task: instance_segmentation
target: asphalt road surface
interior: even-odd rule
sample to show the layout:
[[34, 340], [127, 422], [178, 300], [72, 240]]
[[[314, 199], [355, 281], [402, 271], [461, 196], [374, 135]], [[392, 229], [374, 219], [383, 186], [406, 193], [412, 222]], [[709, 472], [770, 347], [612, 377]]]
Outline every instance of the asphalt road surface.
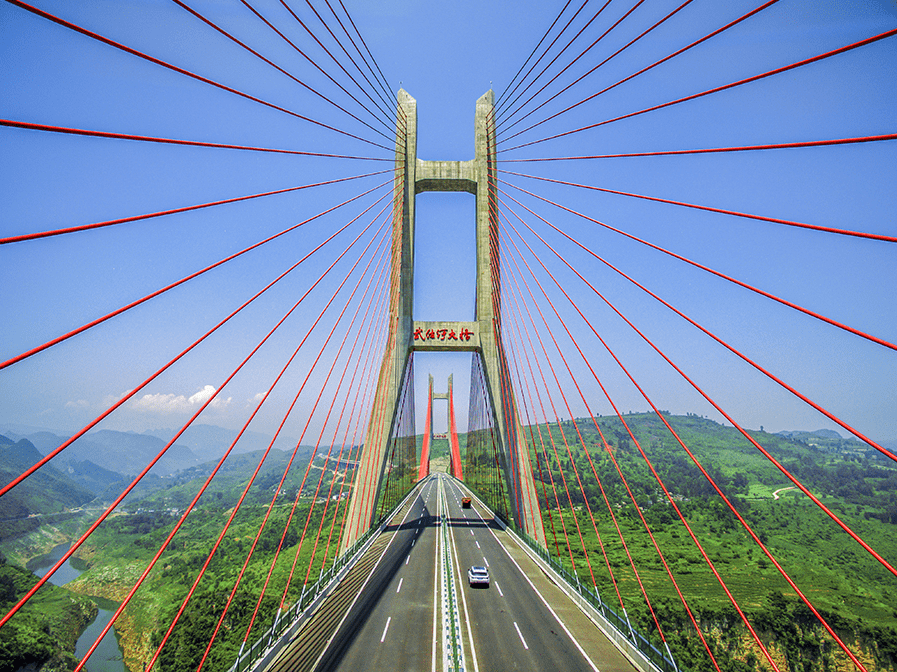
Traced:
[[[474, 658], [468, 661], [468, 668], [475, 671], [512, 670], [562, 670], [569, 672], [580, 670], [599, 670], [585, 656], [580, 647], [567, 632], [496, 538], [491, 528], [500, 529], [492, 520], [483, 520], [476, 508], [463, 509], [461, 505], [462, 492], [456, 482], [446, 478], [447, 517], [461, 572], [464, 604], [462, 608], [473, 642]], [[472, 587], [467, 584], [467, 569], [471, 566], [488, 566], [491, 581], [488, 588]]]
[[[288, 656], [271, 668], [291, 672], [346, 670], [405, 670], [442, 672], [445, 644], [440, 610], [442, 559], [448, 553], [453, 560], [466, 671], [489, 672], [501, 670], [630, 671], [635, 669], [570, 602], [559, 608], [559, 592], [515, 546], [510, 554], [498, 537], [508, 543], [508, 537], [492, 519], [482, 519], [479, 505], [466, 509], [461, 507], [462, 485], [445, 474], [433, 474], [420, 485], [410, 504], [384, 531], [392, 536], [361, 591], [352, 591], [352, 605], [334, 628], [328, 643], [302, 664], [288, 662]], [[488, 566], [491, 580], [489, 587], [469, 587], [466, 574], [470, 566]], [[447, 529], [447, 543], [441, 543], [439, 520], [443, 515]], [[529, 576], [520, 568], [526, 565]]]

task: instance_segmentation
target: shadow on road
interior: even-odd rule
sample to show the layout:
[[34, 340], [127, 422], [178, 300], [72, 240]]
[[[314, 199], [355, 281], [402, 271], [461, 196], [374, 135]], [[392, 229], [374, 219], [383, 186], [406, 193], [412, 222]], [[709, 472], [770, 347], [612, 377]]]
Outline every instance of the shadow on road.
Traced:
[[437, 520], [425, 506], [422, 517], [397, 525], [389, 525], [384, 528], [384, 533], [393, 533], [400, 536], [392, 544], [362, 593], [326, 651], [316, 669], [321, 672], [339, 669], [343, 659], [374, 610], [394, 577], [401, 567], [413, 544], [427, 527], [436, 527]]

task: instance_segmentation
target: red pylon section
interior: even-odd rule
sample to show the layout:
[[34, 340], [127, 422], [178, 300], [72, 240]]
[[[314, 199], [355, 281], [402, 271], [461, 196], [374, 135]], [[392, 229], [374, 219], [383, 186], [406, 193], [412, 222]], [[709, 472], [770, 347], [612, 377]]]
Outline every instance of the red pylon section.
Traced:
[[454, 409], [452, 387], [452, 377], [449, 378], [448, 397], [449, 435], [451, 451], [450, 464], [450, 474], [459, 480], [463, 480], [463, 473]]
[[418, 481], [429, 475], [429, 455], [432, 436], [432, 412], [433, 390], [433, 381], [432, 376], [430, 376], [428, 388], [428, 399], [422, 447], [421, 452], [421, 460], [419, 468]]

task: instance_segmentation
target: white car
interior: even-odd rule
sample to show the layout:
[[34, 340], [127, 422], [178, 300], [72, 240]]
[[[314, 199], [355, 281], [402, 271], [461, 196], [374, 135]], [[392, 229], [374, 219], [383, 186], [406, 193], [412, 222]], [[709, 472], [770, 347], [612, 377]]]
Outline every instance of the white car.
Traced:
[[488, 568], [480, 566], [472, 566], [468, 571], [469, 586], [485, 585], [487, 587], [489, 586], [490, 580]]

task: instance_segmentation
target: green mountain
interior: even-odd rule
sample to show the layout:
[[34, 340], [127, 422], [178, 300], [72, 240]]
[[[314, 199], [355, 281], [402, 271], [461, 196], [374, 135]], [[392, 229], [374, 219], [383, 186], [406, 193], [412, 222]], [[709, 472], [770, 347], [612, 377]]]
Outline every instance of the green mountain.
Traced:
[[[0, 519], [11, 519], [22, 518], [35, 514], [44, 514], [55, 513], [80, 506], [94, 499], [94, 493], [80, 485], [51, 465], [46, 465], [0, 499]], [[32, 443], [26, 439], [22, 439], [17, 442], [0, 434], [0, 483], [6, 485], [40, 460], [42, 456]]]

